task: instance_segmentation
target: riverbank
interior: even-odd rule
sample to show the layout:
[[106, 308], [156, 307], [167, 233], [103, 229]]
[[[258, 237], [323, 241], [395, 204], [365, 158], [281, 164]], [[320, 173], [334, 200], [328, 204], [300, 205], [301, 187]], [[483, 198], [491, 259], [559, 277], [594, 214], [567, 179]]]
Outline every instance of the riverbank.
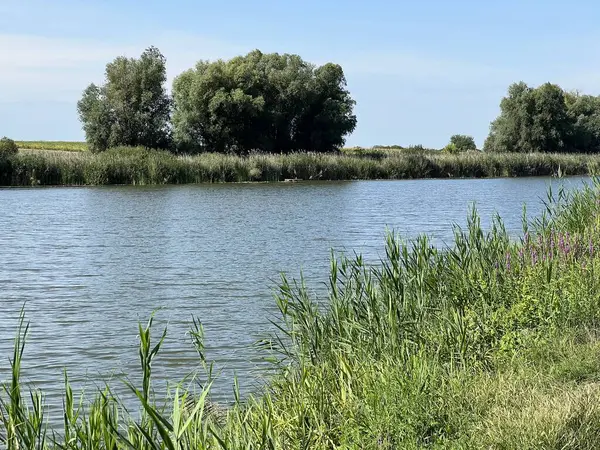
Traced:
[[[199, 391], [192, 401], [188, 381], [169, 393], [171, 404], [163, 408], [154, 402], [150, 384], [155, 334], [140, 326], [140, 352], [144, 383], [131, 388], [145, 414], [139, 419], [134, 411], [127, 413], [108, 389], [99, 395], [83, 415], [68, 386], [65, 393], [65, 425], [59, 445], [54, 445], [44, 422], [41, 397], [35, 395], [33, 408], [25, 384], [20, 383], [20, 339], [16, 343], [12, 380], [2, 395], [0, 434], [8, 435], [13, 448], [195, 448], [218, 449], [259, 448], [324, 448], [397, 449], [438, 448], [571, 449], [600, 447], [600, 306], [597, 300], [600, 289], [600, 183], [569, 195], [561, 191], [548, 203], [547, 214], [526, 224], [520, 241], [511, 240], [499, 220], [487, 232], [481, 229], [475, 213], [464, 230], [456, 229], [454, 246], [438, 251], [424, 238], [406, 244], [390, 234], [381, 264], [370, 268], [361, 257], [332, 259], [328, 299], [314, 299], [310, 287], [283, 278], [276, 299], [280, 312], [280, 336], [262, 344], [264, 355], [278, 356], [278, 372], [264, 391], [248, 399], [239, 399], [225, 411], [211, 405]], [[195, 325], [190, 334], [207, 372], [201, 328]], [[205, 386], [208, 376], [203, 372], [200, 378]]]
[[333, 154], [298, 153], [285, 155], [269, 154], [256, 154], [244, 157], [210, 153], [193, 156], [179, 156], [160, 151], [150, 151], [134, 148], [117, 148], [96, 155], [85, 151], [22, 150], [8, 161], [0, 162], [0, 186], [135, 184], [140, 185], [232, 182], [273, 182], [289, 180], [350, 180], [440, 178], [471, 178], [537, 176], [585, 175], [596, 174], [600, 165], [600, 155], [574, 154], [504, 154], [471, 152], [454, 155], [429, 151], [380, 151], [365, 153], [355, 150], [349, 153]]

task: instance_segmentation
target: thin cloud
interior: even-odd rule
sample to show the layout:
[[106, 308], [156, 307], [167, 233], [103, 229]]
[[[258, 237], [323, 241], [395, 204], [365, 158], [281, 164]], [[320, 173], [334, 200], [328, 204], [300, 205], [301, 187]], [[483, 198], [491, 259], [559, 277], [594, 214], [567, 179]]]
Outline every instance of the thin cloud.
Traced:
[[125, 42], [121, 44], [108, 44], [98, 40], [86, 40], [49, 37], [30, 35], [0, 34], [0, 87], [0, 101], [27, 101], [34, 100], [59, 101], [72, 101], [78, 98], [84, 88], [91, 82], [102, 82], [106, 63], [118, 56], [136, 57], [151, 44], [157, 46], [167, 58], [168, 76], [170, 83], [176, 75], [193, 66], [200, 59], [216, 59], [220, 57], [229, 58], [245, 50], [241, 47], [182, 33], [166, 33], [143, 42]]

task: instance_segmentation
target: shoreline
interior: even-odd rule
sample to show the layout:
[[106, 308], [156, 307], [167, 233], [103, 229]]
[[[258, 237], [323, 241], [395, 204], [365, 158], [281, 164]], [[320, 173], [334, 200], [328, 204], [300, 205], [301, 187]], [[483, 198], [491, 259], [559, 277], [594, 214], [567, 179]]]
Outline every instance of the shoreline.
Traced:
[[123, 187], [154, 187], [177, 186], [202, 186], [225, 185], [276, 185], [305, 184], [322, 183], [320, 184], [339, 183], [366, 182], [391, 182], [414, 181], [475, 181], [534, 178], [568, 179], [581, 177], [588, 178], [593, 178], [595, 174], [570, 174], [561, 176], [541, 175], [505, 176], [475, 177], [451, 177], [443, 178], [439, 177], [417, 178], [398, 178], [394, 179], [390, 178], [354, 179], [318, 180], [276, 181], [239, 181], [184, 183], [144, 184], [76, 184], [18, 185], [0, 185], [0, 190], [16, 189], [71, 188]]
[[458, 154], [385, 151], [382, 155], [374, 156], [333, 153], [250, 154], [246, 156], [210, 153], [194, 155], [177, 155], [162, 151], [123, 147], [99, 153], [52, 150], [24, 150], [4, 161], [0, 161], [0, 187], [58, 186], [63, 187], [113, 185], [146, 185], [238, 183], [304, 183], [318, 181], [363, 181], [441, 179], [489, 179], [548, 176], [560, 178], [568, 176], [592, 176], [600, 171], [600, 155], [590, 154], [494, 153], [468, 152]]

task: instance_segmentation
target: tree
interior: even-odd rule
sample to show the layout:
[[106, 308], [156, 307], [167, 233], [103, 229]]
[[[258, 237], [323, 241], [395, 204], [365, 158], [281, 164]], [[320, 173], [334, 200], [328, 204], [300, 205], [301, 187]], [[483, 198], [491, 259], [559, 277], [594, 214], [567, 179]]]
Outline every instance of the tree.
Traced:
[[0, 141], [0, 160], [3, 160], [18, 153], [18, 147], [14, 140], [10, 139], [4, 136]]
[[357, 123], [356, 117], [353, 113], [354, 102], [346, 88], [346, 80], [341, 66], [329, 63], [315, 70], [314, 76], [309, 85], [304, 109], [298, 116], [296, 125], [292, 131], [292, 138], [297, 149], [325, 152], [342, 147], [345, 141], [344, 136], [354, 131]]
[[88, 143], [93, 151], [102, 151], [117, 145], [140, 146], [151, 148], [169, 148], [171, 144], [170, 123], [171, 101], [165, 89], [166, 77], [166, 60], [157, 48], [151, 47], [144, 51], [138, 59], [122, 57], [117, 58], [106, 66], [104, 86], [89, 85], [84, 92], [82, 98], [78, 103], [78, 111]]
[[530, 135], [531, 147], [534, 151], [549, 152], [560, 152], [569, 151], [568, 145], [571, 139], [571, 125], [568, 116], [564, 92], [559, 86], [550, 83], [546, 83], [533, 91], [533, 101], [535, 105], [535, 111], [533, 115], [533, 122]]
[[572, 134], [571, 145], [575, 152], [600, 152], [600, 97], [588, 95], [581, 95], [578, 93], [567, 93], [565, 97], [568, 110], [568, 115], [573, 127]]
[[484, 144], [484, 150], [488, 151], [507, 152], [512, 152], [525, 151], [528, 144], [526, 137], [527, 130], [531, 125], [531, 117], [533, 113], [532, 89], [522, 82], [513, 84], [509, 87], [507, 97], [503, 98], [500, 104], [501, 114], [490, 126], [490, 133]]
[[113, 125], [116, 120], [106, 97], [106, 90], [104, 86], [100, 87], [92, 83], [84, 92], [82, 97], [77, 106], [80, 119], [82, 123], [89, 149], [94, 152], [107, 150], [116, 139], [113, 140]]
[[562, 152], [571, 151], [572, 133], [572, 121], [569, 117], [565, 94], [561, 88], [555, 84], [547, 83], [537, 88], [531, 88], [521, 81], [510, 86], [507, 97], [503, 98], [500, 105], [501, 111], [499, 117], [490, 125], [490, 133], [484, 145], [484, 150], [502, 152]]
[[454, 146], [458, 152], [477, 150], [477, 147], [474, 140], [473, 136], [461, 135], [455, 135], [451, 136], [450, 140], [450, 144]]
[[341, 67], [332, 63], [318, 68], [304, 61], [297, 55], [264, 54], [256, 50], [244, 56], [237, 57], [227, 61], [219, 60], [214, 62], [200, 61], [195, 68], [187, 71], [176, 78], [173, 85], [173, 99], [174, 103], [173, 124], [174, 137], [179, 151], [186, 152], [208, 151], [242, 153], [254, 150], [285, 153], [297, 150], [330, 151], [342, 146], [346, 135], [354, 130], [357, 121], [353, 113], [354, 102], [346, 89], [346, 81]]

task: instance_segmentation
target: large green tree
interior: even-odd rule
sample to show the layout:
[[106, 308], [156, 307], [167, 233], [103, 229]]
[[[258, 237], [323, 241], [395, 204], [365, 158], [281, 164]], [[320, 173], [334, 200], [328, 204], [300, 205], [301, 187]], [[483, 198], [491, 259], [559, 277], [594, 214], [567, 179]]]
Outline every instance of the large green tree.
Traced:
[[506, 97], [502, 99], [500, 106], [501, 112], [497, 119], [492, 122], [489, 135], [484, 146], [484, 150], [503, 152], [600, 152], [600, 98], [576, 93], [567, 93], [555, 84], [547, 83], [533, 89], [521, 81], [510, 86]]
[[581, 95], [578, 93], [567, 93], [566, 99], [568, 114], [572, 124], [571, 144], [574, 151], [595, 153], [600, 152], [600, 97], [588, 95]]
[[188, 152], [209, 151], [243, 153], [253, 150], [269, 152], [288, 152], [298, 150], [306, 150], [322, 152], [334, 150], [342, 146], [346, 135], [353, 131], [356, 125], [356, 118], [353, 112], [354, 102], [346, 88], [346, 81], [341, 66], [334, 64], [326, 64], [318, 68], [295, 55], [285, 54], [265, 54], [257, 50], [227, 61], [220, 60], [213, 62], [202, 61], [176, 78], [173, 85], [174, 112], [173, 117], [174, 138], [180, 151]]
[[152, 148], [167, 148], [171, 145], [170, 124], [171, 100], [165, 89], [166, 77], [166, 60], [157, 48], [151, 47], [144, 51], [139, 58], [118, 57], [106, 66], [104, 85], [99, 86], [92, 84], [84, 91], [82, 98], [78, 103], [78, 111], [89, 146], [94, 151], [101, 151], [116, 145], [141, 146]]

